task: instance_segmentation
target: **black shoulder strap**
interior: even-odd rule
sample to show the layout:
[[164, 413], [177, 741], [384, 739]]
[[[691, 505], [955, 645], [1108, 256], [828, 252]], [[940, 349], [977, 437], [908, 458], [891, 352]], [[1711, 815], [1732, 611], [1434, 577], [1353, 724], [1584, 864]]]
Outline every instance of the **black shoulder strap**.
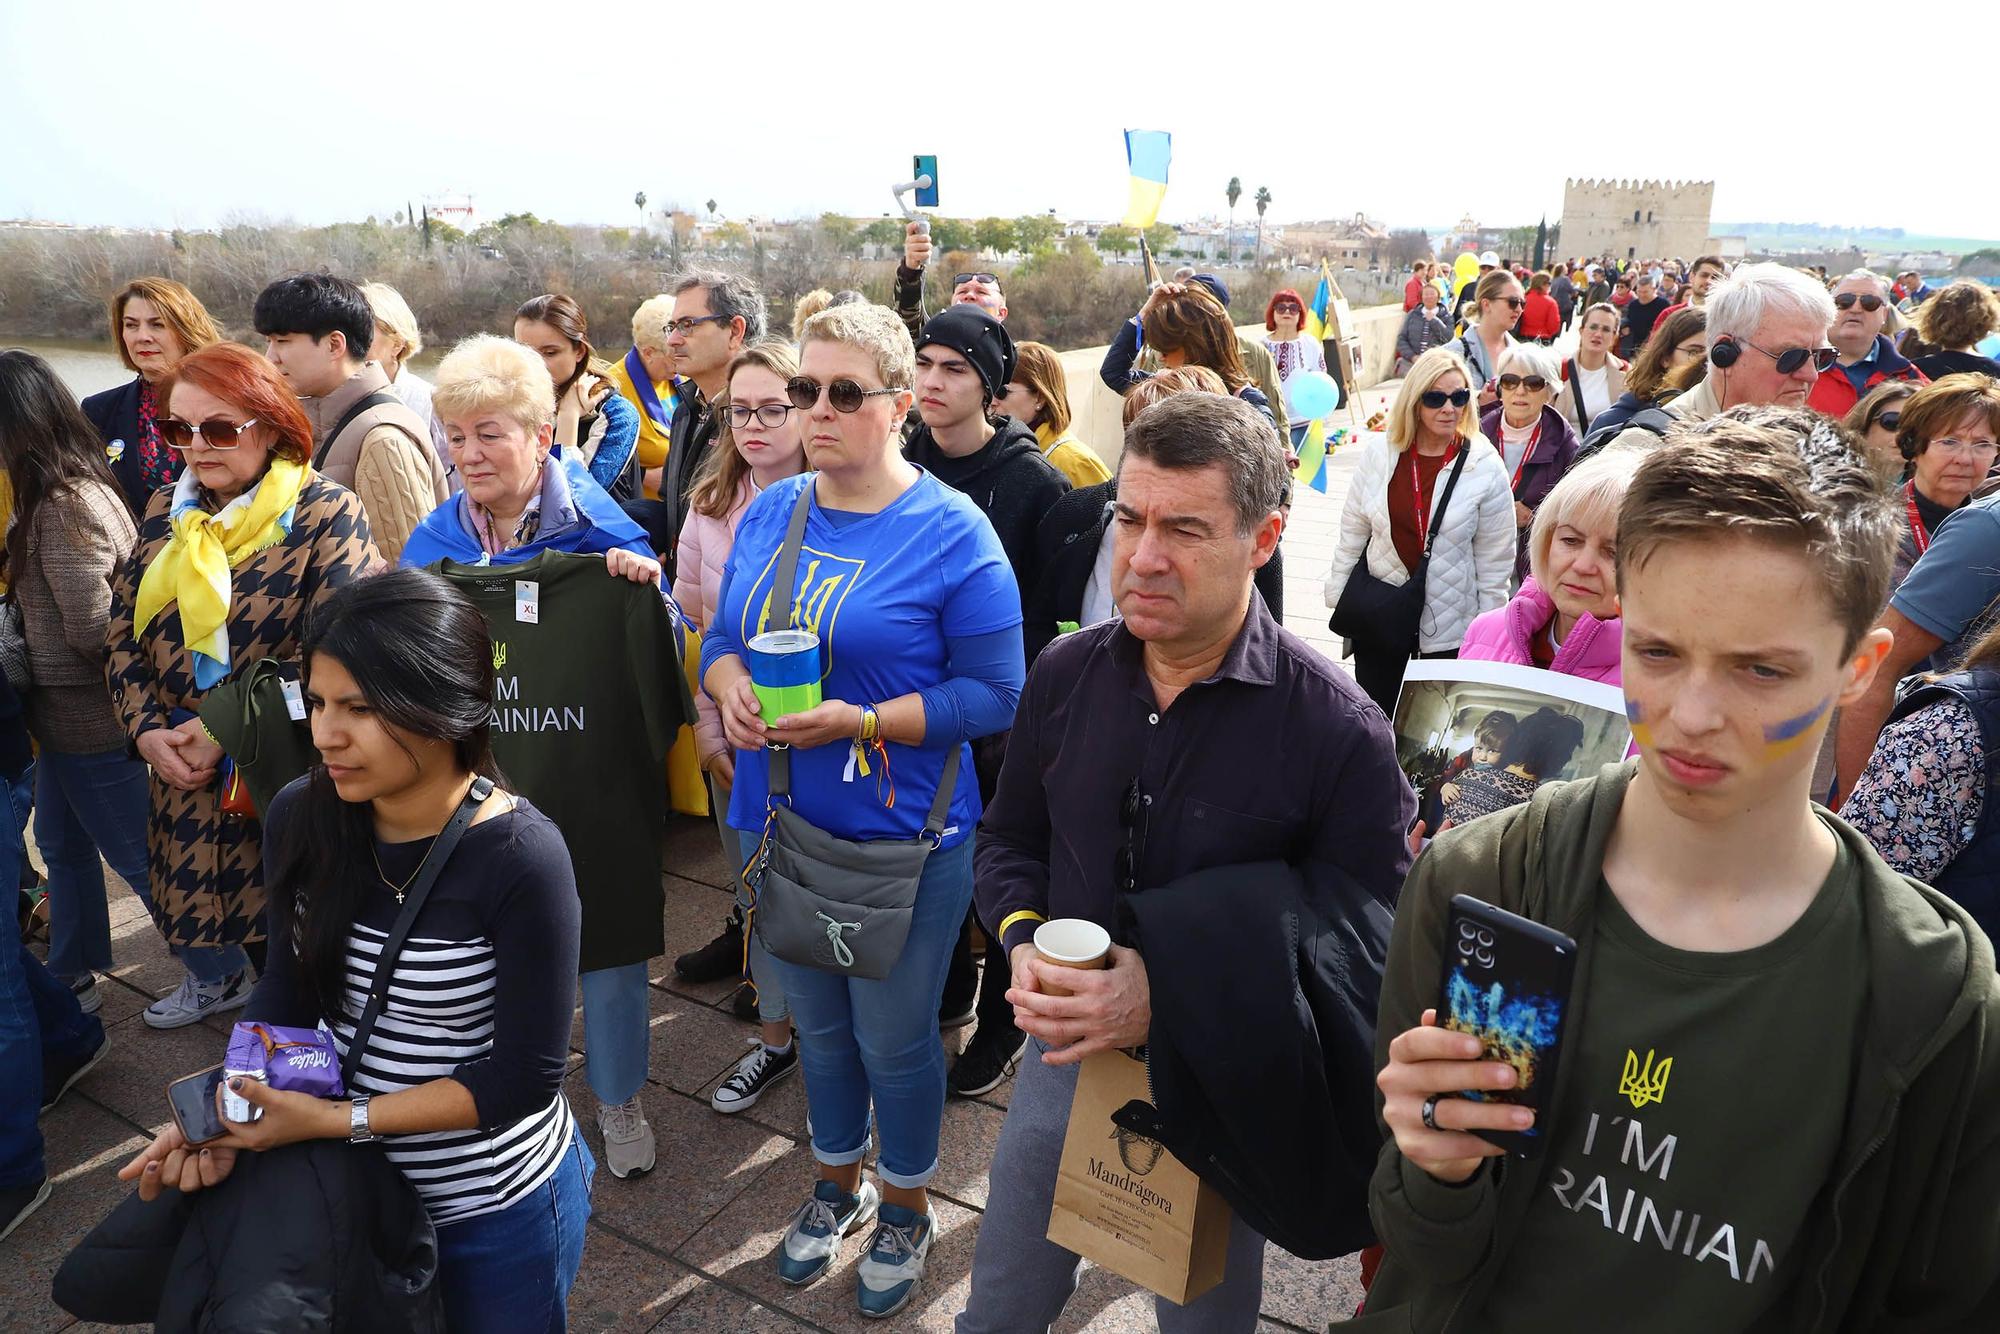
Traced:
[[369, 996], [342, 1063], [342, 1081], [350, 1091], [364, 1051], [385, 1004], [399, 954], [437, 878], [483, 803], [494, 792], [494, 783], [483, 775], [474, 778], [467, 795], [430, 848], [416, 881], [408, 888], [399, 915], [382, 947], [370, 985]]
[[[1571, 391], [1578, 422], [1579, 441], [1588, 434], [1590, 418], [1585, 402], [1581, 380], [1581, 366], [1572, 358], [1564, 362], [1563, 369], [1564, 377]], [[1609, 365], [1607, 361], [1606, 372], [1608, 377]]]
[[1438, 505], [1429, 520], [1428, 533], [1423, 552], [1424, 559], [1428, 559], [1436, 540], [1453, 493], [1465, 466], [1466, 458], [1472, 447], [1472, 442], [1463, 442], [1460, 446], [1445, 488], [1440, 497]]
[[402, 401], [388, 390], [376, 390], [363, 397], [348, 409], [325, 436], [314, 455], [313, 464], [316, 469], [322, 465], [333, 444], [353, 421], [365, 412], [375, 407], [398, 404]]

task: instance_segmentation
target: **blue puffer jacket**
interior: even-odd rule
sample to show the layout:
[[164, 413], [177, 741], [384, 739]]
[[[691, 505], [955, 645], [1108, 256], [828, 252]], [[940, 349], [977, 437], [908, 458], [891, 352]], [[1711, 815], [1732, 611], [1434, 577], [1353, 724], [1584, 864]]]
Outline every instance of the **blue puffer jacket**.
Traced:
[[543, 475], [541, 526], [534, 540], [491, 557], [486, 556], [471, 521], [471, 500], [464, 492], [453, 496], [423, 520], [403, 548], [398, 564], [407, 568], [425, 567], [445, 558], [468, 563], [514, 564], [548, 551], [596, 555], [620, 547], [651, 559], [654, 553], [643, 529], [624, 513], [573, 454], [551, 455]]

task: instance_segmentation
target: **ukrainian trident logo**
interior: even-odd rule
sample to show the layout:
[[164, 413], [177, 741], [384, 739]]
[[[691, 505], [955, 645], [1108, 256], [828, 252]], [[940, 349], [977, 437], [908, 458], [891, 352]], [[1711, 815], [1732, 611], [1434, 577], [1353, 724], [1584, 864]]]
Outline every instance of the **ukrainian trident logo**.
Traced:
[[497, 672], [505, 669], [508, 658], [508, 648], [505, 643], [496, 641], [492, 647], [492, 667]]
[[1642, 1066], [1635, 1052], [1629, 1049], [1625, 1059], [1618, 1092], [1630, 1100], [1635, 1109], [1644, 1107], [1652, 1103], [1662, 1103], [1673, 1062], [1671, 1057], [1658, 1060], [1656, 1066], [1654, 1049], [1649, 1049]]

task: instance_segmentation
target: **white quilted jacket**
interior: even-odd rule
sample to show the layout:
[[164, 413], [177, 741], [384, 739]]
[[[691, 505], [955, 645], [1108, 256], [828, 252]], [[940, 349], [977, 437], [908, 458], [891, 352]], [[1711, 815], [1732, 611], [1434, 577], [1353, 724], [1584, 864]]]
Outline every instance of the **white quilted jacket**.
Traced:
[[[1483, 436], [1476, 437], [1434, 545], [1425, 588], [1425, 608], [1420, 622], [1419, 647], [1424, 653], [1457, 649], [1472, 619], [1506, 603], [1514, 564], [1516, 534], [1510, 481], [1497, 451]], [[1365, 445], [1349, 484], [1336, 551], [1324, 587], [1326, 606], [1335, 607], [1355, 565], [1365, 553], [1370, 573], [1388, 583], [1401, 586], [1410, 577], [1392, 541], [1386, 489], [1398, 456], [1382, 436]], [[1450, 471], [1442, 471], [1430, 502], [1433, 519]]]

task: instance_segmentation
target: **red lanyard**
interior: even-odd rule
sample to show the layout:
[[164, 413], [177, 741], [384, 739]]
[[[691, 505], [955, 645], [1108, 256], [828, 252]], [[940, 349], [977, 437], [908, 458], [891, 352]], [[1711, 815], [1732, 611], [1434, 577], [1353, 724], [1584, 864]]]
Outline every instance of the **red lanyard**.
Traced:
[[1916, 547], [1917, 553], [1920, 557], [1926, 552], [1930, 544], [1930, 536], [1926, 530], [1919, 512], [1915, 497], [1914, 484], [1913, 479], [1906, 487], [1907, 516]]
[[[1430, 517], [1421, 477], [1421, 463], [1414, 444], [1410, 448], [1411, 477], [1418, 545], [1420, 549], [1426, 545]], [[1448, 451], [1439, 467], [1440, 475], [1456, 456], [1459, 446], [1455, 446], [1452, 450]]]
[[[1510, 490], [1518, 497], [1520, 480], [1526, 464], [1532, 456], [1542, 431], [1542, 421], [1538, 415], [1535, 426], [1513, 474]], [[1504, 417], [1502, 422], [1503, 440], [1505, 427]]]

